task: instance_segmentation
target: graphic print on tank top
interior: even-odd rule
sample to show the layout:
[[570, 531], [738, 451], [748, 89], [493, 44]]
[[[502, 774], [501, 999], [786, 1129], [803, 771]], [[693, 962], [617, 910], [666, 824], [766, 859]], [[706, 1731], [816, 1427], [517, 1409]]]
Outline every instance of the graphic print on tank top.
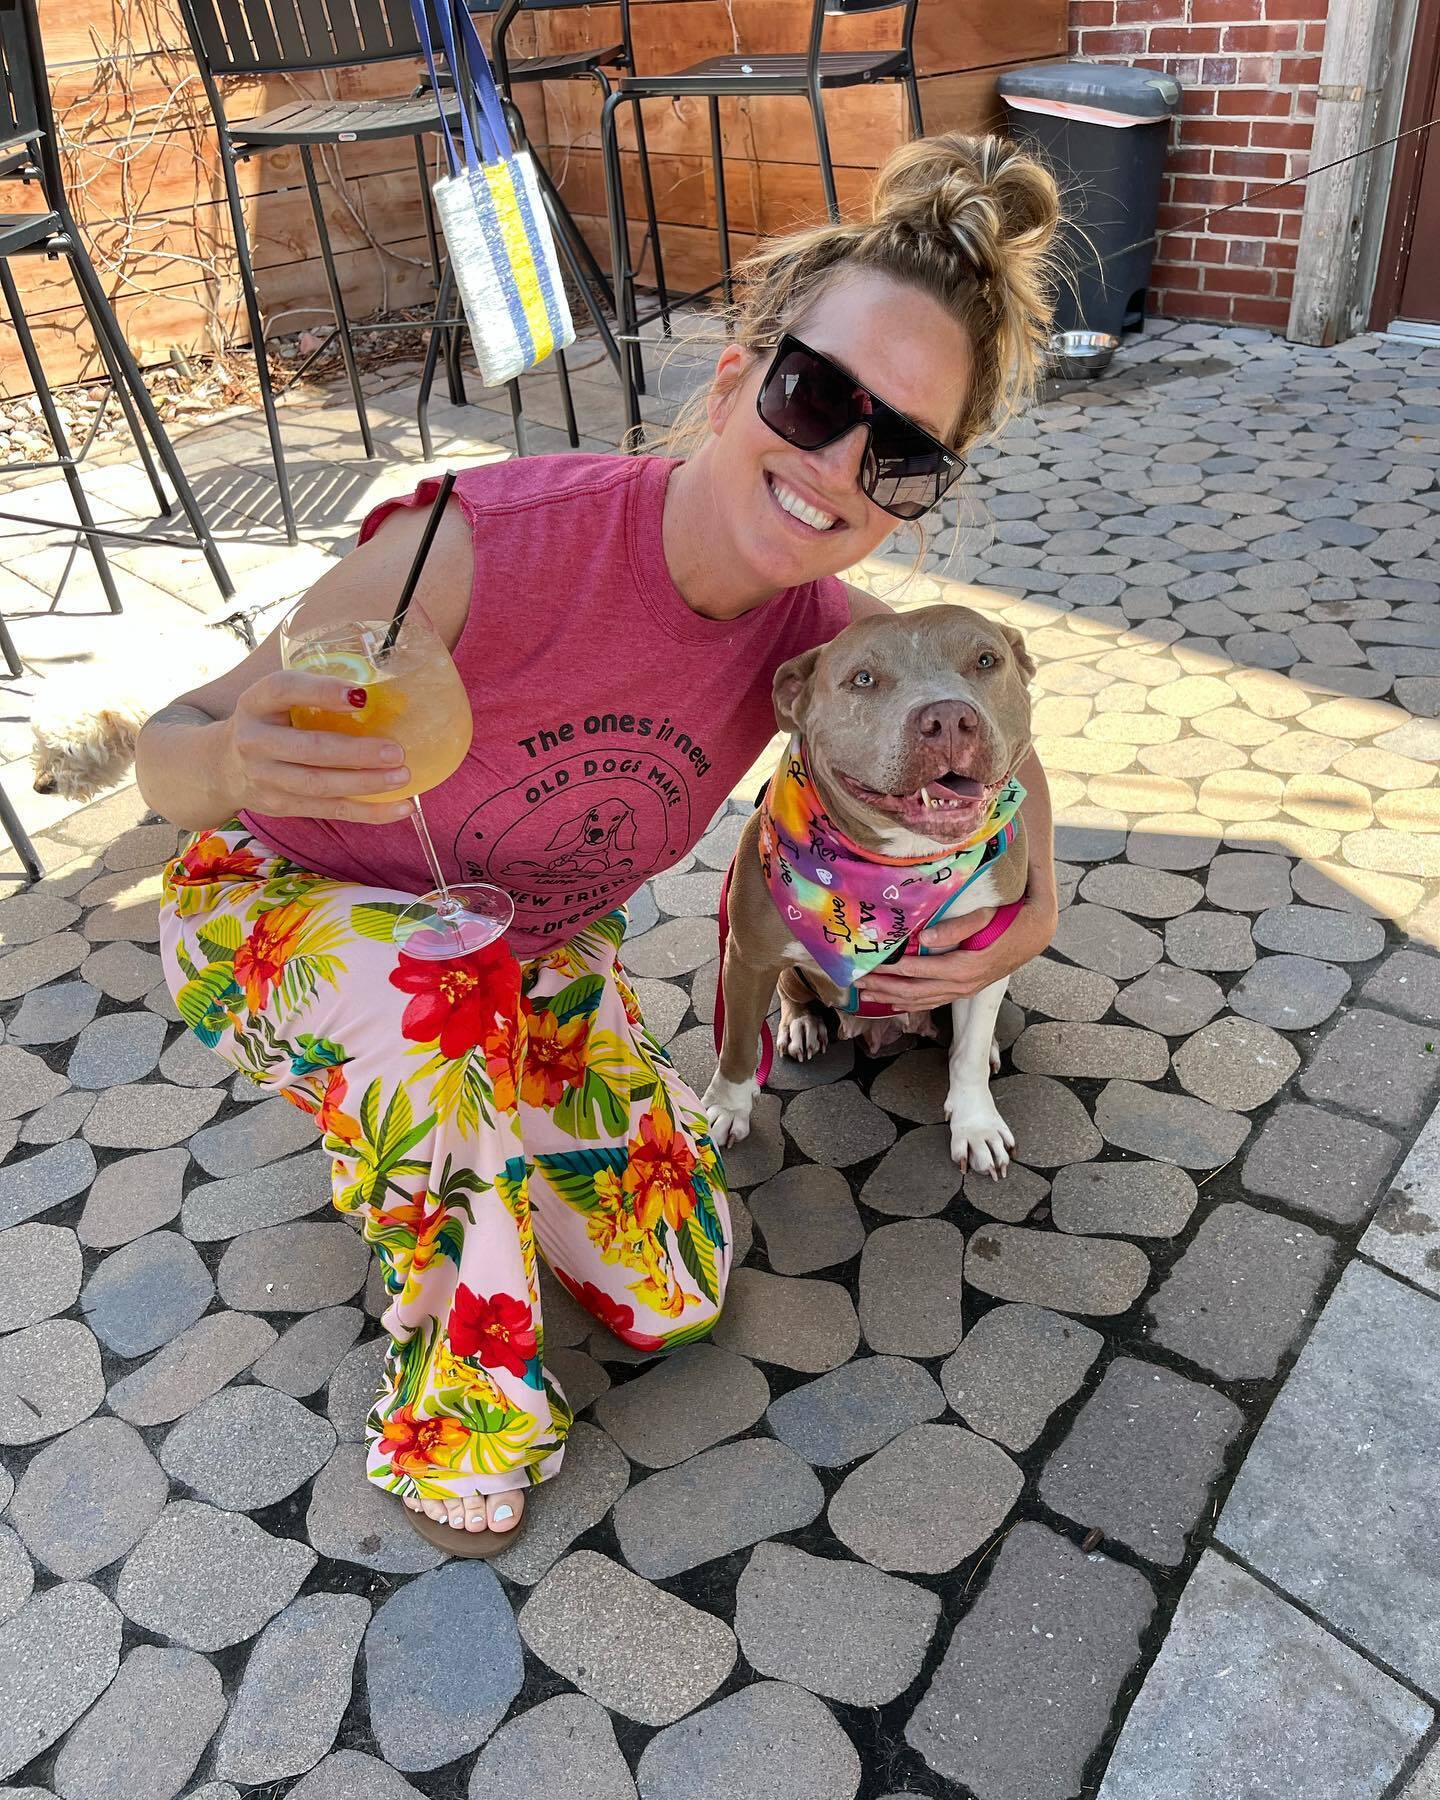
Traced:
[[522, 779], [488, 797], [463, 820], [454, 842], [454, 857], [465, 878], [499, 882], [515, 901], [518, 925], [536, 939], [564, 938], [610, 900], [617, 904], [686, 853], [696, 834], [693, 785], [711, 771], [711, 758], [677, 718], [610, 711], [555, 722], [516, 742], [531, 764]]

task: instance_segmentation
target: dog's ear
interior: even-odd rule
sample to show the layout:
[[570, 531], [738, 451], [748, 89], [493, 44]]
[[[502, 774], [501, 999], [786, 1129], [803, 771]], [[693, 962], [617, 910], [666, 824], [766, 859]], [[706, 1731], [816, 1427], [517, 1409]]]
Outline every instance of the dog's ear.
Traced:
[[1001, 625], [999, 629], [1014, 652], [1017, 665], [1023, 678], [1027, 684], [1033, 680], [1037, 671], [1036, 664], [1028, 652], [1023, 635], [1017, 628]]
[[794, 731], [802, 731], [820, 651], [817, 646], [782, 664], [775, 674], [772, 691], [775, 716], [780, 727]]
[[567, 849], [575, 847], [582, 841], [584, 821], [590, 815], [583, 813], [562, 822], [546, 846], [547, 850]]
[[629, 852], [635, 850], [637, 835], [636, 822], [634, 812], [627, 807], [618, 822], [613, 835], [615, 844], [622, 850]]

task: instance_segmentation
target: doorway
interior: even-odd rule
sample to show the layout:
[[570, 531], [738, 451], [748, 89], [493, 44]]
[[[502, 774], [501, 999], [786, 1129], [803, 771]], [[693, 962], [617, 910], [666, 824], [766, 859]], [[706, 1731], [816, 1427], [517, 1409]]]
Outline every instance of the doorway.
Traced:
[[[1373, 330], [1403, 323], [1432, 328], [1440, 337], [1440, 125], [1403, 140], [1397, 148], [1370, 323]], [[1400, 130], [1411, 130], [1436, 116], [1440, 99], [1440, 0], [1420, 0]]]

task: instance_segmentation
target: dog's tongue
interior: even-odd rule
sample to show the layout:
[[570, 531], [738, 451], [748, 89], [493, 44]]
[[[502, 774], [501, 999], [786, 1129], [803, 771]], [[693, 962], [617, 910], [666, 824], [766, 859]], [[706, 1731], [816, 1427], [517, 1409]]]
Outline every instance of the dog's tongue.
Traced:
[[963, 798], [980, 798], [985, 791], [984, 785], [977, 780], [954, 772], [948, 772], [931, 785], [939, 786], [955, 796]]

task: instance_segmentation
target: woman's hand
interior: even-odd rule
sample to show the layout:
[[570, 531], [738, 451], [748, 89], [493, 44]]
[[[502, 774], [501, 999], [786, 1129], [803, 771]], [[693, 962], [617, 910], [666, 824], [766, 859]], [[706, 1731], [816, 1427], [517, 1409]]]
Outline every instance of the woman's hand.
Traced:
[[863, 977], [858, 985], [864, 997], [904, 1011], [925, 1011], [975, 994], [1040, 954], [1052, 939], [1059, 918], [1052, 881], [1034, 883], [1012, 925], [991, 946], [974, 952], [954, 948], [989, 924], [997, 909], [983, 908], [945, 921], [922, 932], [920, 942], [930, 954], [903, 958]]
[[226, 786], [237, 798], [236, 807], [278, 816], [348, 820], [376, 824], [400, 821], [410, 816], [410, 801], [376, 801], [365, 797], [392, 790], [410, 780], [402, 747], [392, 740], [333, 731], [296, 729], [291, 723], [291, 707], [305, 706], [346, 714], [364, 703], [364, 690], [335, 678], [282, 669], [261, 677], [241, 692], [229, 717], [222, 722]]

